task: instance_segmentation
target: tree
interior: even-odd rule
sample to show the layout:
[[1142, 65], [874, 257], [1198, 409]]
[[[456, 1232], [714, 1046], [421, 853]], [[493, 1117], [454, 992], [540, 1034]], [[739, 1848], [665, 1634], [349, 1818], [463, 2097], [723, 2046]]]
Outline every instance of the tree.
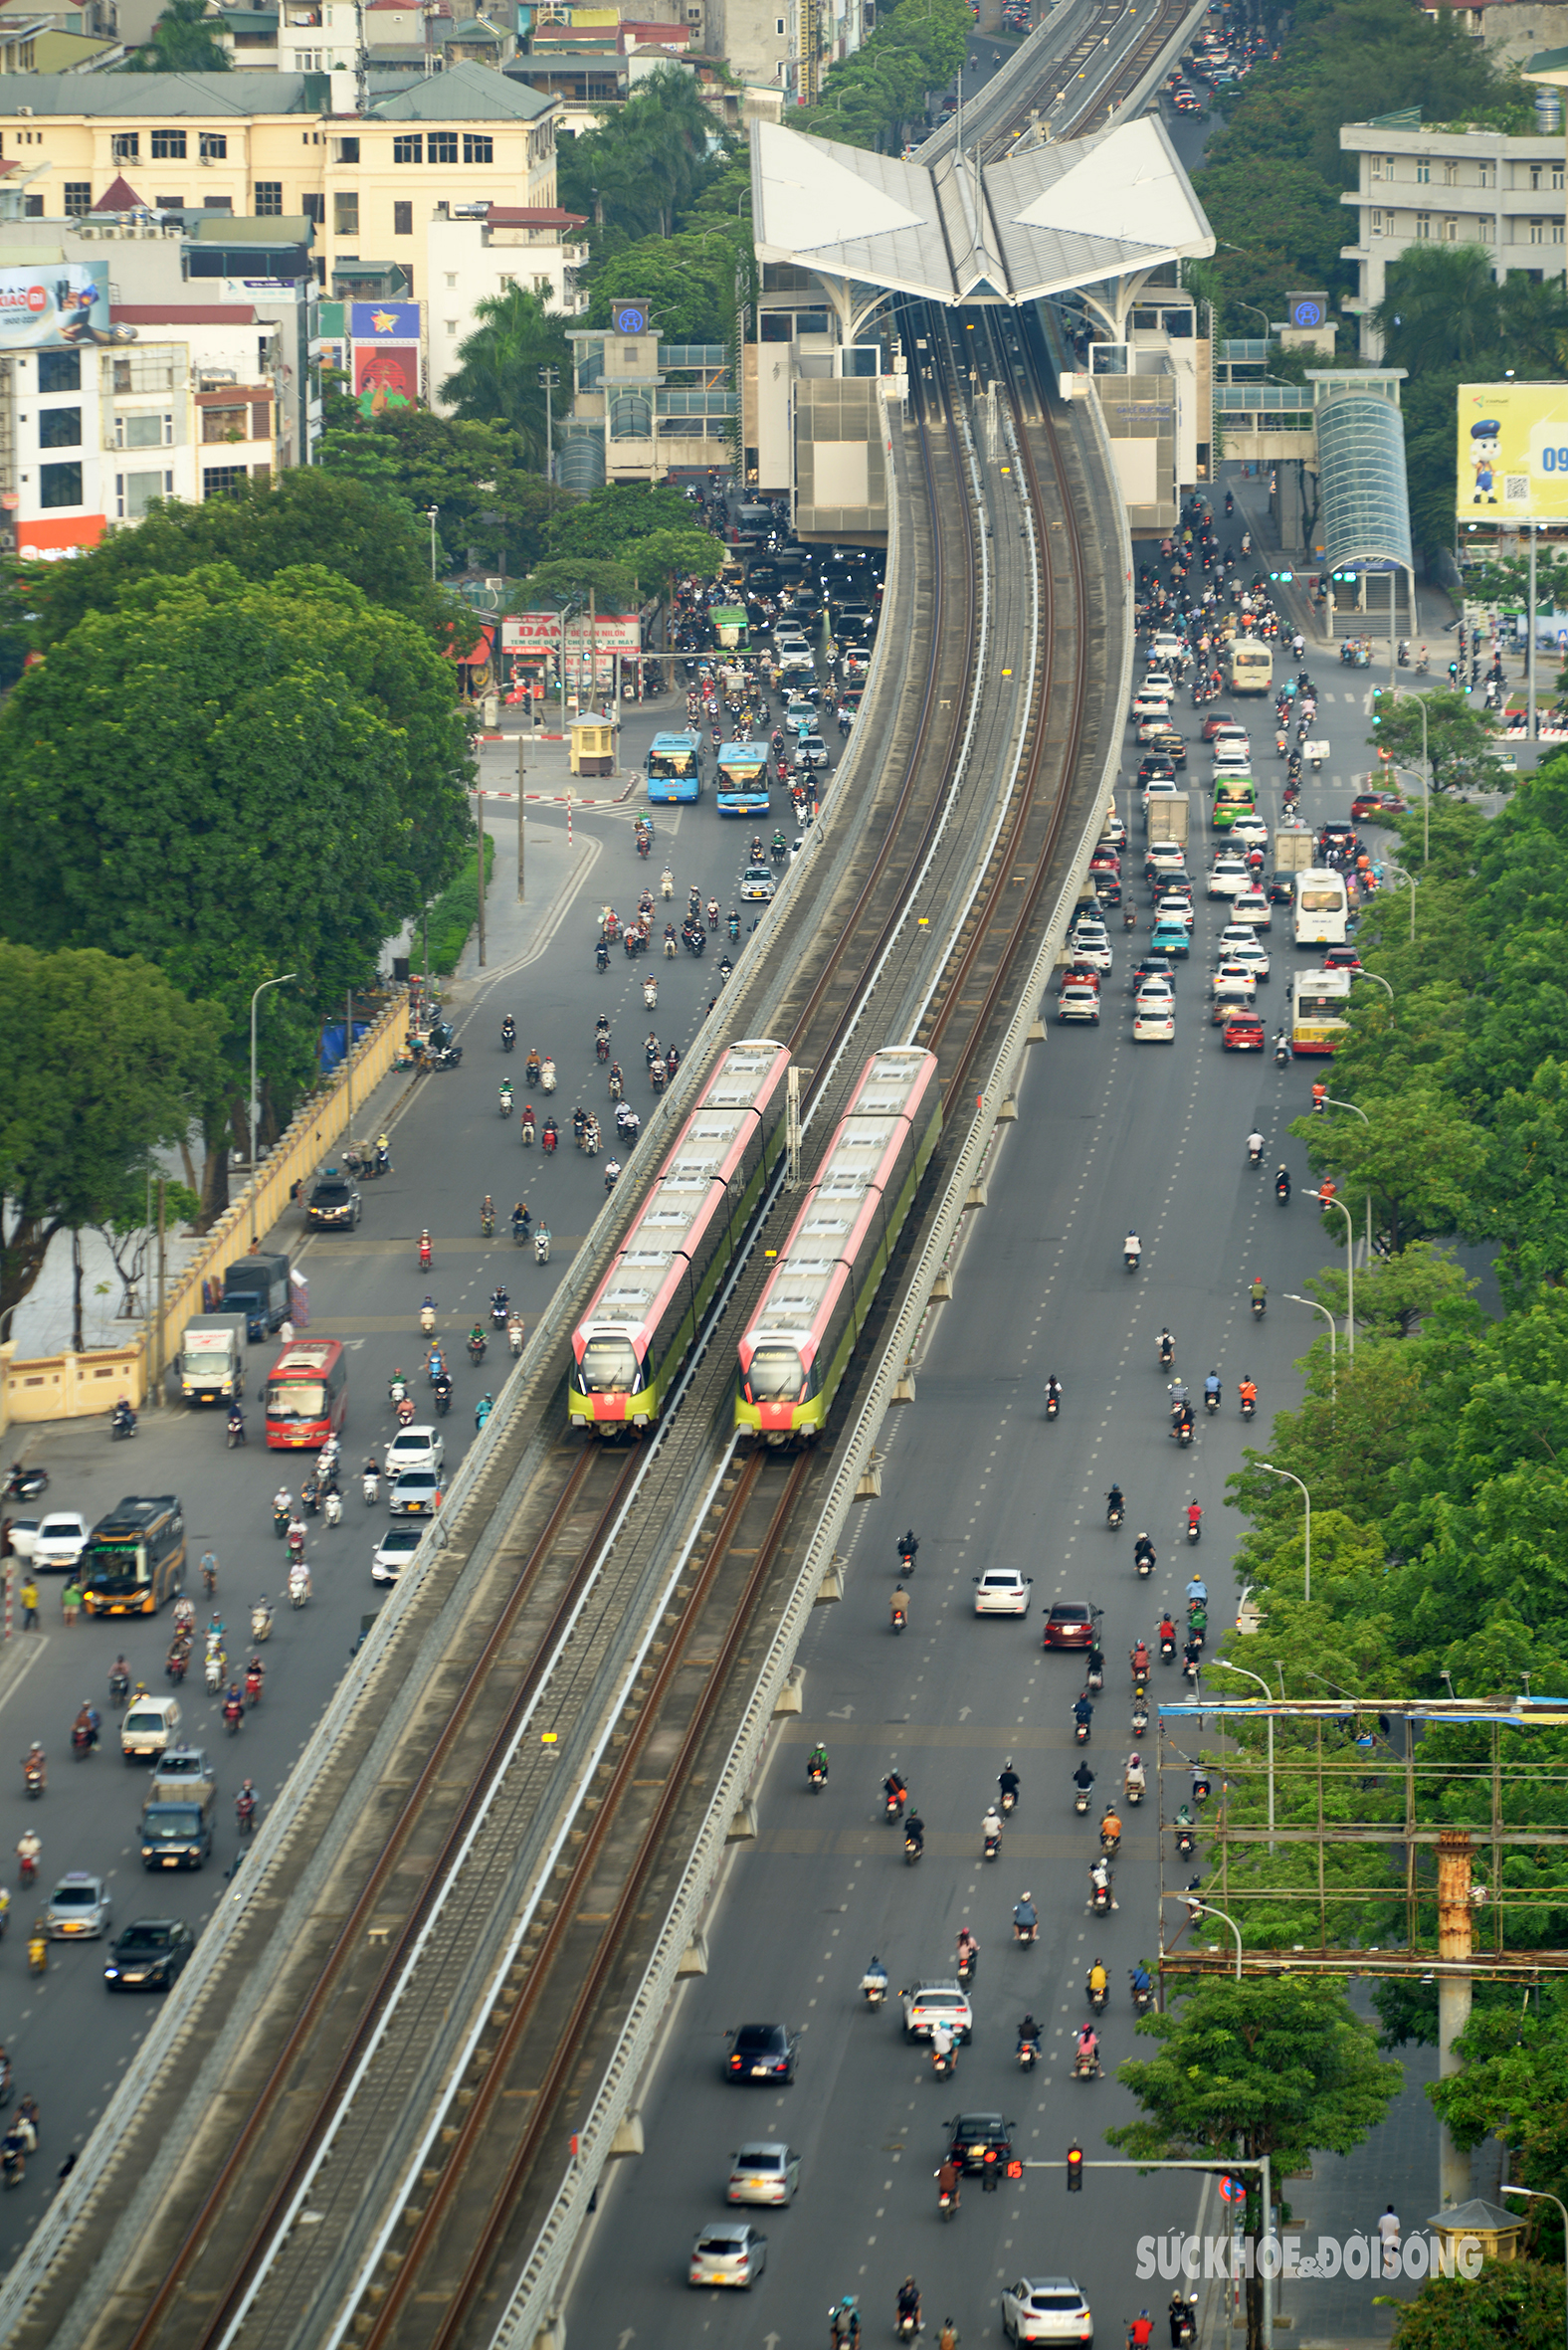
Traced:
[[317, 566], [257, 583], [217, 564], [184, 578], [132, 581], [111, 613], [91, 613], [20, 683], [0, 716], [0, 855], [30, 881], [8, 910], [11, 932], [42, 951], [91, 942], [156, 963], [187, 996], [224, 1006], [227, 1085], [208, 1113], [207, 1216], [226, 1204], [226, 1117], [243, 1096], [250, 994], [263, 979], [298, 971], [298, 994], [267, 1023], [268, 1068], [277, 1082], [297, 1086], [313, 1075], [318, 1017], [373, 973], [383, 941], [452, 875], [467, 831], [468, 744], [448, 665], [414, 626]]
[[[128, 1218], [142, 1224], [146, 1178], [155, 1149], [181, 1144], [220, 1085], [223, 1015], [215, 1004], [189, 1002], [160, 970], [136, 956], [121, 960], [95, 948], [42, 954], [29, 946], [0, 941], [0, 1333], [9, 1336], [16, 1308], [34, 1287], [56, 1234]], [[82, 1344], [79, 1295], [75, 1344]]]
[[503, 424], [540, 466], [545, 459], [545, 395], [538, 378], [541, 366], [569, 370], [569, 354], [561, 318], [547, 311], [539, 297], [515, 284], [497, 294], [481, 297], [473, 307], [479, 326], [459, 344], [457, 369], [441, 384], [439, 396], [464, 419]]
[[585, 612], [591, 594], [600, 613], [624, 613], [637, 609], [637, 578], [630, 564], [574, 557], [540, 563], [514, 593], [514, 609], [523, 610], [560, 606], [579, 598]]
[[1497, 344], [1501, 303], [1487, 248], [1478, 245], [1413, 244], [1387, 266], [1385, 299], [1371, 312], [1373, 325], [1384, 341], [1385, 364], [1405, 367], [1413, 375], [1452, 367], [1470, 368]]
[[128, 584], [150, 578], [165, 580], [220, 561], [252, 581], [269, 581], [287, 569], [316, 563], [339, 574], [376, 604], [404, 614], [434, 633], [447, 615], [432, 586], [426, 526], [392, 509], [376, 488], [311, 466], [288, 470], [267, 485], [248, 480], [231, 495], [194, 505], [162, 501], [136, 526], [115, 530], [71, 562], [41, 565], [26, 575], [30, 607], [39, 614], [38, 639], [47, 648], [72, 631], [89, 613], [114, 610]]
[[[1285, 2172], [1306, 2168], [1314, 2149], [1347, 2154], [1383, 2117], [1402, 2084], [1402, 2067], [1379, 2059], [1372, 2032], [1351, 2010], [1340, 1983], [1326, 1979], [1239, 1982], [1207, 1979], [1178, 1992], [1168, 2013], [1146, 2016], [1137, 2033], [1160, 2044], [1158, 2056], [1122, 2063], [1116, 2075], [1142, 2106], [1144, 2118], [1106, 2131], [1106, 2141], [1136, 2160], [1236, 2156], [1271, 2160], [1274, 2185], [1281, 2188]], [[1248, 2350], [1261, 2350], [1262, 2282], [1256, 2274], [1247, 2284]], [[1255, 2191], [1249, 2195], [1249, 2232], [1260, 2241], [1270, 2222]]]
[[546, 551], [551, 519], [575, 503], [527, 467], [528, 452], [519, 437], [502, 424], [448, 418], [426, 408], [391, 409], [373, 421], [357, 416], [323, 434], [315, 463], [329, 473], [351, 477], [391, 502], [417, 529], [428, 529], [428, 508], [437, 507], [439, 533], [451, 546], [473, 550], [512, 574], [523, 572]]
[[190, 73], [231, 71], [232, 59], [215, 34], [205, 0], [167, 0], [147, 44], [132, 51], [117, 71], [132, 73]]
[[[1449, 1236], [1466, 1227], [1490, 1158], [1486, 1139], [1455, 1098], [1436, 1081], [1408, 1085], [1369, 1104], [1365, 1117], [1310, 1115], [1293, 1123], [1292, 1133], [1307, 1144], [1313, 1168], [1343, 1177], [1339, 1193], [1354, 1223], [1369, 1193], [1377, 1216], [1388, 1225], [1396, 1250], [1413, 1239]], [[1323, 1221], [1335, 1244], [1344, 1240], [1343, 1220], [1330, 1212]]]
[[665, 342], [728, 344], [734, 327], [738, 283], [744, 296], [753, 274], [748, 221], [686, 235], [650, 238], [620, 247], [590, 272], [591, 297], [585, 324], [607, 326], [613, 300], [631, 296], [646, 302]]
[[1470, 788], [1490, 791], [1507, 790], [1511, 780], [1498, 761], [1495, 735], [1482, 713], [1474, 711], [1462, 691], [1436, 690], [1425, 695], [1404, 694], [1381, 701], [1377, 729], [1367, 737], [1370, 748], [1388, 755], [1402, 767], [1419, 776], [1423, 754], [1422, 709], [1426, 714], [1425, 744], [1434, 790]]
[[[1568, 2018], [1561, 1979], [1550, 1979], [1535, 2003], [1487, 2006], [1473, 2011], [1458, 2044], [1464, 2070], [1429, 2085], [1428, 2095], [1460, 2149], [1469, 2151], [1494, 2135], [1509, 2149], [1508, 2176], [1519, 2184], [1562, 2196], [1568, 2176]], [[1527, 2215], [1545, 2237], [1547, 2258], [1562, 2262], [1562, 2226], [1551, 2206], [1532, 2207]]]
[[1413, 2301], [1401, 2307], [1391, 2339], [1391, 2350], [1496, 2350], [1504, 2342], [1519, 2350], [1556, 2350], [1563, 2338], [1563, 2284], [1561, 2271], [1529, 2259], [1510, 2262], [1488, 2261], [1474, 2280], [1459, 2276], [1430, 2278]]
[[729, 164], [730, 142], [718, 132], [688, 70], [671, 63], [638, 84], [624, 105], [602, 124], [562, 143], [557, 158], [559, 199], [562, 205], [591, 219], [597, 230], [614, 229], [631, 238], [672, 235], [683, 213]]

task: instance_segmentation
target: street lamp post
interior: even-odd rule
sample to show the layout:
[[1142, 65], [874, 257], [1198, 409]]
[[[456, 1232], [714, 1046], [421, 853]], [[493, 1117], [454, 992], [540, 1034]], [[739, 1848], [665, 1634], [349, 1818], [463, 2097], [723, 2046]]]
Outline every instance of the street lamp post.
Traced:
[[[1430, 807], [1432, 788], [1428, 738], [1428, 717], [1425, 696], [1419, 692], [1412, 691], [1403, 696], [1415, 703], [1421, 718], [1423, 745], [1423, 763], [1421, 772], [1423, 785], [1423, 864], [1429, 863], [1430, 843]], [[1402, 697], [1396, 688], [1395, 699]]]
[[1318, 1199], [1321, 1207], [1334, 1208], [1347, 1216], [1347, 1344], [1349, 1354], [1353, 1362], [1354, 1346], [1353, 1292], [1353, 1224], [1346, 1204], [1333, 1197], [1325, 1198], [1321, 1191], [1309, 1189], [1306, 1194]]
[[1256, 1465], [1267, 1472], [1294, 1483], [1302, 1493], [1305, 1511], [1304, 1530], [1304, 1604], [1310, 1603], [1310, 1495], [1304, 1481], [1292, 1472], [1278, 1469], [1265, 1461]]
[[537, 370], [538, 381], [545, 394], [546, 420], [545, 478], [548, 483], [553, 480], [552, 393], [559, 383], [559, 368], [553, 364], [539, 366]]
[[1236, 1938], [1236, 1966], [1235, 1979], [1239, 1984], [1242, 1980], [1242, 1938], [1240, 1928], [1231, 1916], [1215, 1907], [1202, 1896], [1178, 1891], [1164, 1893], [1161, 1897], [1164, 1901], [1175, 1899], [1185, 1902], [1191, 1911], [1197, 1904], [1199, 1916], [1205, 1919], [1212, 1917], [1220, 1918], [1230, 1929]]
[[426, 510], [430, 526], [430, 553], [432, 582], [436, 582], [438, 574], [437, 519], [440, 510], [438, 505], [433, 505]]
[[1283, 1296], [1289, 1301], [1302, 1303], [1323, 1316], [1328, 1323], [1331, 1354], [1331, 1405], [1336, 1398], [1336, 1351], [1337, 1331], [1335, 1319], [1329, 1308], [1317, 1301], [1292, 1292], [1283, 1292]]
[[[1272, 1836], [1274, 1828], [1274, 1718], [1272, 1711], [1268, 1718], [1268, 1825]], [[1265, 1692], [1266, 1698], [1273, 1700], [1273, 1692], [1264, 1678], [1252, 1671], [1226, 1661], [1215, 1660], [1210, 1671], [1222, 1669], [1254, 1680]]]
[[[1370, 1127], [1371, 1122], [1368, 1116], [1355, 1105], [1325, 1094], [1323, 1098], [1328, 1106], [1349, 1110]], [[1366, 1202], [1368, 1258], [1370, 1262], [1372, 1237], [1371, 1195], [1369, 1186]], [[1377, 974], [1366, 972], [1360, 975], [1369, 978], [1378, 978]], [[1389, 989], [1391, 1000], [1394, 992]], [[1386, 980], [1379, 983], [1387, 986]]]
[[1391, 1002], [1395, 1001], [1395, 992], [1389, 982], [1381, 975], [1362, 968], [1353, 974], [1354, 978], [1370, 980], [1384, 988]]
[[256, 1182], [258, 1156], [257, 1131], [259, 1116], [258, 1083], [258, 1005], [261, 994], [296, 978], [298, 974], [293, 972], [263, 983], [254, 991], [251, 1003], [250, 1030], [250, 1081], [249, 1114], [251, 1170], [251, 1241], [257, 1241], [257, 1205]]
[[1565, 2231], [1565, 2343], [1568, 2343], [1568, 2210], [1560, 2199], [1544, 2191], [1532, 2190], [1519, 2186], [1504, 2184], [1500, 2192], [1527, 2198], [1552, 2201], [1562, 2217]]
[[1407, 885], [1410, 891], [1410, 944], [1415, 944], [1417, 879], [1404, 868], [1391, 860], [1384, 859], [1385, 870], [1397, 880]]

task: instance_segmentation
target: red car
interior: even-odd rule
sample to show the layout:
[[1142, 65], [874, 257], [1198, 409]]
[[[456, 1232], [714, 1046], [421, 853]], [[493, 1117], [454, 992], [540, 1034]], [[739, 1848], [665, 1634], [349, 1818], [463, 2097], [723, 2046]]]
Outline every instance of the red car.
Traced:
[[1369, 820], [1380, 821], [1409, 812], [1409, 803], [1396, 792], [1373, 792], [1359, 794], [1351, 803], [1350, 815], [1353, 823]]
[[1088, 1649], [1094, 1645], [1094, 1628], [1092, 1612], [1088, 1606], [1080, 1603], [1058, 1602], [1048, 1611], [1044, 1633], [1043, 1646], [1047, 1649]]
[[1089, 871], [1092, 875], [1102, 873], [1119, 878], [1121, 870], [1120, 858], [1113, 849], [1100, 849], [1095, 852], [1091, 858]]
[[1357, 971], [1362, 968], [1356, 947], [1351, 943], [1331, 945], [1326, 949], [1323, 968], [1328, 969], [1342, 969]]
[[1265, 1050], [1266, 1038], [1262, 1019], [1255, 1011], [1237, 1010], [1227, 1014], [1223, 1022], [1221, 1040], [1223, 1049], [1227, 1051], [1255, 1051], [1261, 1053]]
[[1201, 731], [1204, 742], [1212, 741], [1215, 734], [1223, 728], [1234, 726], [1237, 722], [1232, 713], [1222, 711], [1212, 713], [1203, 719]]

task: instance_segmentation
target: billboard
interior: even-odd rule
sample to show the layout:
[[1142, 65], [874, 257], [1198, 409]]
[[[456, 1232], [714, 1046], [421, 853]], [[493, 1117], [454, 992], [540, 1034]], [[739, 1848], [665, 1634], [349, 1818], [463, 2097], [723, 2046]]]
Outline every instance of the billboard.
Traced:
[[0, 270], [0, 352], [86, 343], [105, 343], [113, 339], [109, 321], [108, 262], [96, 260], [88, 263], [62, 263]]
[[[540, 611], [508, 615], [502, 620], [502, 644], [504, 651], [523, 653], [557, 652], [561, 639], [561, 621], [559, 612]], [[625, 615], [600, 614], [595, 618], [593, 634], [599, 656], [635, 653], [641, 649], [641, 626], [638, 614]], [[567, 638], [568, 651], [575, 655], [585, 644], [588, 632], [587, 615], [573, 615], [568, 625]]]
[[1568, 522], [1568, 384], [1504, 382], [1458, 387], [1458, 516], [1467, 522]]
[[420, 305], [416, 302], [387, 301], [348, 303], [353, 393], [364, 416], [373, 417], [389, 409], [418, 405], [420, 397]]

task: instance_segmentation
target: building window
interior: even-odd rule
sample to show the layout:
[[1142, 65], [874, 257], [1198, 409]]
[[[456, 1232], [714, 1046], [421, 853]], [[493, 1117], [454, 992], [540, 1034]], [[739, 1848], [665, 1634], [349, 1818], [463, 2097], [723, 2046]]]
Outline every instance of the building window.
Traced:
[[1560, 191], [1565, 187], [1564, 164], [1559, 163], [1552, 167], [1551, 185], [1554, 190]]
[[83, 502], [83, 468], [81, 460], [44, 465], [40, 469], [40, 505], [45, 509], [82, 506]]
[[250, 438], [248, 410], [244, 405], [205, 407], [201, 413], [202, 430], [201, 437], [203, 444], [207, 445], [246, 440]]
[[432, 164], [457, 164], [459, 157], [459, 134], [455, 131], [433, 131], [427, 137], [428, 161]]
[[775, 37], [783, 37], [786, 29], [784, 18], [777, 18], [775, 26]]
[[227, 160], [227, 134], [203, 132], [200, 135], [200, 154], [202, 159], [208, 161]]
[[1545, 243], [1545, 222], [1540, 219], [1531, 219], [1528, 224], [1528, 242], [1532, 245], [1539, 245]]
[[1430, 213], [1418, 212], [1415, 216], [1415, 236], [1418, 241], [1430, 241], [1432, 234], [1432, 219]]
[[1418, 184], [1429, 184], [1431, 179], [1431, 166], [1430, 159], [1425, 157], [1419, 157], [1416, 162], [1415, 176]]
[[24, 218], [43, 218], [45, 209], [43, 195], [24, 194]]
[[174, 442], [174, 420], [172, 415], [153, 412], [135, 412], [114, 418], [114, 447], [137, 449], [172, 446]]
[[185, 210], [183, 196], [172, 194], [154, 196], [154, 208], [160, 211], [180, 211]]
[[1447, 216], [1442, 224], [1440, 241], [1455, 244], [1459, 242], [1459, 222], [1456, 216]]
[[40, 352], [38, 360], [38, 388], [41, 395], [81, 390], [81, 350], [45, 350]]
[[135, 520], [142, 518], [156, 499], [173, 494], [174, 479], [172, 472], [154, 471], [115, 475], [116, 519]]
[[1552, 221], [1552, 242], [1562, 244], [1565, 240], [1565, 222], [1561, 216]]
[[359, 200], [356, 191], [336, 191], [333, 197], [334, 221], [334, 232], [337, 237], [357, 236], [359, 232]]
[[1494, 188], [1495, 184], [1495, 164], [1484, 160], [1478, 167], [1478, 185], [1484, 189]]
[[1451, 187], [1459, 184], [1459, 163], [1453, 159], [1446, 159], [1443, 168], [1445, 185]]
[[186, 131], [169, 128], [158, 128], [151, 132], [151, 154], [153, 158], [185, 159], [187, 151]]
[[1385, 233], [1385, 215], [1382, 210], [1373, 209], [1370, 214], [1370, 233], [1373, 238], [1381, 238]]
[[43, 411], [38, 418], [40, 447], [51, 448], [81, 447], [82, 442], [82, 411], [78, 406]]
[[413, 236], [413, 205], [411, 200], [396, 200], [393, 205], [394, 217], [394, 235], [402, 237]]
[[257, 181], [254, 190], [255, 211], [258, 217], [281, 216], [283, 212], [283, 183], [271, 181]]
[[325, 200], [323, 194], [316, 192], [306, 192], [300, 197], [304, 217], [317, 226], [324, 226], [325, 218]]
[[1537, 164], [1529, 166], [1529, 187], [1531, 192], [1539, 192], [1542, 181], [1542, 166]]
[[493, 139], [491, 135], [465, 133], [463, 137], [463, 159], [466, 164], [480, 164], [489, 165], [493, 162]]
[[271, 439], [273, 434], [272, 411], [271, 404], [265, 401], [251, 403], [251, 425], [250, 438], [254, 441], [266, 441]]
[[327, 53], [315, 50], [301, 50], [295, 53], [294, 68], [301, 73], [314, 73], [328, 70], [326, 62]]
[[553, 285], [550, 277], [536, 275], [533, 280], [533, 293], [542, 301], [547, 301], [553, 294]]
[[421, 163], [423, 159], [423, 135], [416, 133], [395, 134], [393, 144], [393, 160], [395, 164]]
[[1369, 158], [1370, 178], [1374, 181], [1379, 182], [1392, 177], [1392, 158], [1385, 159], [1382, 155], [1373, 155]]
[[113, 133], [111, 140], [111, 153], [113, 161], [118, 162], [137, 159], [139, 150], [139, 134], [135, 132]]
[[445, 331], [450, 336], [456, 336], [459, 329], [459, 323], [457, 319], [446, 319], [445, 324]]
[[243, 466], [206, 468], [203, 472], [203, 494], [205, 498], [232, 493], [247, 478], [247, 468]]
[[336, 142], [337, 154], [336, 160], [341, 163], [358, 163], [360, 159], [360, 142], [357, 136], [339, 138]]
[[449, 272], [446, 277], [446, 286], [449, 291], [456, 291], [458, 286], [458, 274]]

